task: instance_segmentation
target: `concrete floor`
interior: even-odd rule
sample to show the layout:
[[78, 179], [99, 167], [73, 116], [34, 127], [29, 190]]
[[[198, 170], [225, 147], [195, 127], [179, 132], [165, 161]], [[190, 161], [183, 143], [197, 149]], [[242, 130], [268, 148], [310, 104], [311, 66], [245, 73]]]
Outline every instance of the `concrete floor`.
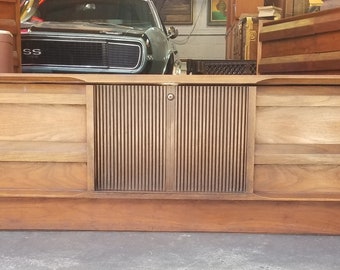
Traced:
[[269, 235], [259, 234], [232, 234], [210, 233], [141, 233], [119, 232], [52, 232], [20, 231], [16, 232], [0, 231], [0, 269], [30, 270], [51, 269], [87, 269], [91, 270], [114, 269], [151, 269], [164, 270], [169, 269], [193, 270], [200, 269], [209, 270], [225, 269], [238, 270], [317, 270], [340, 269], [340, 236]]

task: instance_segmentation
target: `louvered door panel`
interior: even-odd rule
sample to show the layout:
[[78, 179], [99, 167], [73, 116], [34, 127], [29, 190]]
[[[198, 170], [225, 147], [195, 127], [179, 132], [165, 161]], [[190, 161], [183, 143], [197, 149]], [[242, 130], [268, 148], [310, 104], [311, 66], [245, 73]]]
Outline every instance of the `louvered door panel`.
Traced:
[[164, 87], [158, 86], [114, 85], [102, 85], [95, 88], [95, 168], [96, 190], [103, 190], [126, 191], [164, 191], [164, 146], [165, 118]]
[[117, 191], [163, 192], [236, 193], [246, 191], [247, 143], [247, 123], [249, 91], [248, 87], [206, 86], [157, 86], [135, 85], [100, 85], [95, 88], [95, 172], [96, 190]]
[[246, 190], [246, 150], [248, 98], [248, 89], [244, 87], [208, 86], [199, 86], [195, 87], [190, 86], [186, 87], [180, 87], [177, 92], [178, 100], [178, 108], [177, 151], [177, 169], [176, 190], [183, 192], [242, 192]]

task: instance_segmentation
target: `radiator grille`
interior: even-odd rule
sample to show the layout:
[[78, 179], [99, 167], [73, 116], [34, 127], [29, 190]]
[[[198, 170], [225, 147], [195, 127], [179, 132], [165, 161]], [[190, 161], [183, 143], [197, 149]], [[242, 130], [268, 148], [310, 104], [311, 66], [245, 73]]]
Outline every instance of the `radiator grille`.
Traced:
[[[95, 173], [96, 191], [129, 191], [180, 192], [237, 193], [246, 191], [247, 125], [248, 103], [248, 96], [249, 92], [247, 87], [210, 86], [179, 86], [174, 90], [175, 98], [170, 101], [166, 98], [170, 92], [167, 86], [120, 85], [100, 85], [95, 87]], [[174, 171], [169, 174], [169, 160]]]
[[177, 159], [177, 169], [176, 190], [183, 192], [241, 192], [246, 190], [246, 146], [248, 99], [248, 89], [244, 87], [208, 86], [202, 86], [200, 87], [181, 87], [178, 91], [178, 104]]
[[108, 64], [112, 69], [112, 67], [117, 68], [121, 68], [134, 69], [138, 67], [140, 63], [141, 57], [141, 47], [135, 44], [128, 44], [110, 43], [108, 46]]
[[142, 51], [141, 44], [137, 43], [127, 43], [121, 42], [111, 43], [96, 41], [97, 42], [86, 40], [81, 41], [55, 40], [23, 40], [22, 43], [23, 49], [28, 48], [38, 48], [42, 51], [40, 55], [29, 54], [31, 55], [22, 54], [22, 60], [24, 65], [34, 64], [47, 65], [52, 65], [86, 67], [116, 68], [129, 69], [137, 69], [141, 63]]

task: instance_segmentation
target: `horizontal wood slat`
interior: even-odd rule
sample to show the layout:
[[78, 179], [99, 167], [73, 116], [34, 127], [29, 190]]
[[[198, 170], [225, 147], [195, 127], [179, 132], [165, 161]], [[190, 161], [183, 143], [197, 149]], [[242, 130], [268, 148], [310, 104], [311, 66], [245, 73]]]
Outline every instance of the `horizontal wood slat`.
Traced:
[[17, 32], [17, 28], [16, 21], [13, 19], [1, 19], [0, 17], [0, 24], [1, 30], [3, 30], [11, 32], [13, 34], [17, 34], [18, 30]]
[[52, 86], [47, 84], [0, 84], [0, 103], [11, 104], [54, 104], [77, 105], [85, 105], [86, 101], [85, 87], [82, 85], [69, 85], [57, 84]]
[[340, 37], [339, 33], [335, 31], [336, 32], [332, 32], [320, 33], [317, 37], [316, 35], [306, 36], [297, 36], [292, 39], [282, 39], [265, 42], [262, 43], [262, 58], [277, 57], [289, 55], [297, 55], [317, 53], [337, 51], [340, 51]]
[[340, 145], [338, 144], [283, 144], [257, 144], [255, 149], [256, 153], [261, 153], [284, 154], [336, 154], [340, 154]]
[[288, 154], [290, 153], [284, 154], [273, 154], [269, 153], [263, 154], [257, 153], [259, 154], [255, 154], [255, 164], [335, 164], [335, 165], [339, 164], [340, 156], [340, 154], [333, 155], [321, 154]]
[[9, 141], [0, 141], [0, 161], [4, 162], [15, 161], [38, 162], [86, 162], [87, 160], [86, 151], [87, 153], [87, 147], [86, 143], [76, 143], [54, 142], [29, 142], [15, 141], [17, 142]]
[[340, 165], [314, 165], [257, 165], [256, 167], [254, 180], [255, 184], [254, 189], [255, 193], [278, 194], [287, 196], [296, 195], [302, 196], [307, 195], [324, 194], [324, 196], [338, 194], [340, 193], [340, 182], [339, 178], [340, 172]]
[[256, 129], [256, 144], [266, 144], [270, 143], [277, 144], [340, 144], [340, 107], [258, 107], [256, 114], [257, 118]]
[[336, 86], [317, 86], [312, 87], [300, 86], [277, 86], [273, 87], [269, 86], [263, 86], [257, 88], [257, 95], [256, 104], [258, 107], [265, 106], [274, 107], [293, 106], [310, 106], [314, 107], [327, 106], [340, 106], [340, 88]]
[[54, 141], [77, 142], [86, 142], [86, 111], [85, 106], [75, 105], [57, 105], [35, 104], [0, 104], [0, 140], [7, 141]]
[[204, 200], [159, 200], [115, 199], [53, 198], [0, 198], [0, 229], [9, 229], [80, 230], [105, 230], [128, 231], [168, 231], [217, 232], [298, 233], [340, 234], [340, 202], [306, 202], [292, 201], [288, 202], [268, 201], [247, 201], [237, 200], [228, 202], [215, 200], [208, 201]]
[[85, 163], [56, 163], [42, 162], [44, 163], [36, 162], [0, 162], [0, 190], [18, 190], [53, 191], [86, 190], [87, 186], [87, 169]]
[[[320, 17], [313, 17], [309, 14], [306, 16], [296, 16], [294, 20], [290, 19], [286, 20], [284, 19], [273, 23], [269, 22], [263, 24], [264, 27], [259, 38], [260, 41], [270, 41], [280, 39], [286, 39], [304, 36], [313, 35], [321, 33], [330, 32], [339, 30], [340, 17], [339, 19], [338, 14], [340, 9], [335, 10], [323, 12], [323, 14], [319, 13], [315, 16], [322, 14]], [[314, 16], [315, 14], [311, 14]]]
[[277, 73], [275, 74], [297, 72], [307, 70], [319, 71], [336, 70], [340, 70], [340, 61], [339, 63], [340, 55], [340, 51], [335, 52], [328, 52], [308, 54], [292, 55], [277, 57], [262, 58], [260, 62], [260, 74]]
[[283, 153], [279, 154], [267, 153], [255, 153], [255, 164], [334, 164], [338, 166], [340, 158], [340, 154], [334, 154], [330, 155], [324, 154], [301, 154]]
[[257, 144], [255, 148], [255, 164], [340, 164], [340, 145], [314, 145], [316, 144], [308, 145], [290, 145], [270, 144], [266, 145], [261, 144]]
[[77, 94], [53, 94], [33, 93], [29, 93], [25, 94], [19, 93], [0, 93], [0, 103], [11, 104], [20, 104], [18, 103], [25, 104], [79, 104], [77, 105], [85, 104], [85, 96]]
[[[75, 79], [69, 78], [69, 82], [67, 84], [67, 77], [63, 78], [63, 80], [59, 83], [58, 81], [62, 79], [58, 77], [45, 77], [46, 81], [41, 82], [38, 80], [43, 78], [37, 78], [38, 82], [34, 83], [30, 81], [13, 83], [6, 82], [0, 83], [0, 93], [11, 93], [32, 94], [34, 93], [39, 94], [49, 94], [53, 95], [64, 94], [72, 94], [85, 95], [86, 86], [79, 84], [74, 83]], [[1, 76], [0, 80], [4, 78]]]

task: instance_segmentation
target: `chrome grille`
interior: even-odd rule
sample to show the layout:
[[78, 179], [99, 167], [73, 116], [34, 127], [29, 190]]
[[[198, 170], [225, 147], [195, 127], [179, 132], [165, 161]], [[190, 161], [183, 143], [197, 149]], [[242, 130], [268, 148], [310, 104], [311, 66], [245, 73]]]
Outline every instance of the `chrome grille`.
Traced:
[[110, 43], [108, 46], [108, 57], [109, 61], [108, 65], [111, 67], [128, 68], [134, 68], [138, 67], [140, 63], [141, 47], [135, 44], [128, 44]]
[[141, 62], [142, 47], [140, 43], [124, 42], [111, 42], [82, 40], [80, 41], [56, 40], [27, 40], [23, 39], [22, 44], [22, 48], [35, 49], [41, 49], [41, 55], [22, 55], [22, 60], [24, 65], [50, 65], [73, 66], [77, 66], [81, 67], [86, 66], [91, 67], [112, 68], [133, 69], [137, 69]]

